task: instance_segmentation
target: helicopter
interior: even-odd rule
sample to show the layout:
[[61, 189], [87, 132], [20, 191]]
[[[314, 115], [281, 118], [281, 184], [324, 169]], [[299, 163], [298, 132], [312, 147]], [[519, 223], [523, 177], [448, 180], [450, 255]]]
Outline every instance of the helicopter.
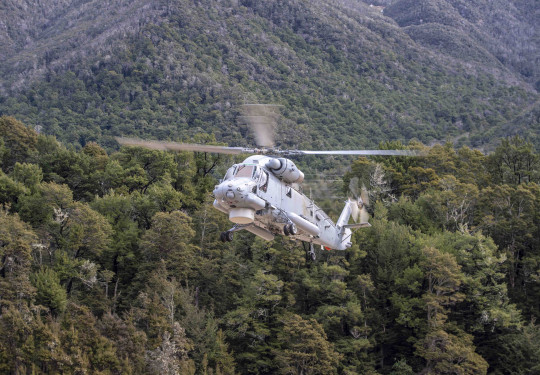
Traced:
[[[120, 144], [169, 151], [191, 151], [237, 155], [242, 154], [250, 154], [245, 160], [230, 167], [223, 178], [213, 191], [214, 200], [213, 207], [227, 215], [233, 226], [219, 235], [222, 242], [233, 241], [235, 232], [245, 230], [268, 241], [272, 241], [278, 235], [283, 235], [310, 245], [308, 255], [314, 261], [316, 257], [313, 245], [319, 245], [326, 250], [345, 250], [352, 246], [352, 230], [369, 227], [367, 208], [368, 200], [365, 190], [348, 198], [336, 223], [312, 200], [301, 191], [300, 186], [304, 179], [304, 173], [289, 159], [305, 155], [416, 156], [416, 152], [412, 150], [291, 150], [275, 147], [273, 129], [276, 120], [268, 114], [269, 105], [261, 104], [243, 105], [245, 115], [243, 117], [255, 136], [257, 148], [220, 146], [160, 141], [151, 141], [129, 138], [116, 138]], [[355, 222], [349, 225], [351, 216]]]

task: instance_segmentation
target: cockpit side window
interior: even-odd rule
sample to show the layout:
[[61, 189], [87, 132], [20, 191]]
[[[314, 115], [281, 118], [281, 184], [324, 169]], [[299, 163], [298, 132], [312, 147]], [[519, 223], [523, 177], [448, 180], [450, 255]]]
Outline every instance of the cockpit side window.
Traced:
[[267, 172], [263, 170], [260, 177], [259, 184], [260, 190], [266, 192], [268, 187], [268, 180], [269, 180]]
[[253, 174], [252, 179], [256, 181], [259, 179], [261, 172], [260, 168], [259, 167], [255, 167], [253, 171]]
[[233, 177], [235, 170], [236, 166], [233, 166], [229, 168], [226, 173], [223, 180], [225, 181], [231, 179]]
[[287, 197], [292, 198], [292, 189], [291, 187], [287, 187], [286, 190], [286, 196], [289, 196]]

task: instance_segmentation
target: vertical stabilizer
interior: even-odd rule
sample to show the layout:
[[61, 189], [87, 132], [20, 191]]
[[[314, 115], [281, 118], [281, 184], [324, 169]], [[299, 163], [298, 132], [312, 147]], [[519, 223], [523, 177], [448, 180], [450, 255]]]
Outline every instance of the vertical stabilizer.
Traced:
[[348, 224], [350, 218], [352, 213], [353, 213], [354, 208], [357, 204], [356, 202], [350, 199], [349, 198], [346, 202], [345, 206], [336, 224], [340, 228], [347, 224]]

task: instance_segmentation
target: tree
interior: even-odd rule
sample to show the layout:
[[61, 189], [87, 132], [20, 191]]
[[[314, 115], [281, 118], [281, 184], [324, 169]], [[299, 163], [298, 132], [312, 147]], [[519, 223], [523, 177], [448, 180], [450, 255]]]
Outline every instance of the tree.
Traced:
[[135, 374], [144, 373], [146, 369], [147, 359], [147, 354], [146, 350], [147, 342], [147, 338], [144, 331], [137, 329], [134, 323], [133, 309], [125, 312], [122, 318], [115, 314], [108, 312], [101, 317], [96, 324], [101, 334], [110, 340], [115, 343], [117, 355], [123, 366], [124, 372]]
[[474, 213], [479, 194], [477, 187], [472, 184], [465, 184], [460, 182], [453, 176], [449, 175], [442, 178], [438, 181], [438, 186], [421, 195], [417, 202], [419, 206], [423, 207], [422, 216], [426, 216], [430, 217], [443, 228], [449, 230], [465, 230], [473, 224]]
[[184, 281], [191, 275], [194, 266], [193, 259], [195, 248], [190, 242], [195, 233], [190, 227], [191, 219], [187, 215], [180, 211], [174, 211], [170, 213], [158, 212], [152, 219], [152, 226], [144, 235], [141, 241], [141, 250], [143, 255], [150, 264], [154, 264], [162, 260], [164, 261], [170, 274], [175, 275]]
[[68, 209], [66, 213], [67, 217], [62, 225], [61, 235], [63, 238], [64, 247], [72, 257], [76, 259], [81, 257], [93, 259], [97, 259], [100, 255], [110, 244], [110, 240], [112, 232], [111, 226], [103, 216], [91, 208], [86, 204], [75, 202]]
[[195, 375], [195, 367], [193, 361], [188, 358], [187, 354], [191, 347], [189, 340], [185, 336], [185, 331], [176, 321], [173, 326], [173, 334], [167, 331], [163, 333], [161, 345], [155, 349], [147, 352], [147, 367], [150, 374], [178, 375], [182, 374], [191, 375]]
[[17, 162], [14, 167], [13, 173], [11, 175], [14, 180], [23, 184], [27, 188], [29, 189], [31, 193], [35, 193], [43, 179], [43, 173], [41, 169], [38, 165], [34, 164], [22, 163]]
[[426, 335], [416, 343], [416, 354], [426, 360], [424, 372], [428, 374], [452, 374], [456, 373], [471, 374], [486, 374], [488, 365], [483, 358], [474, 352], [475, 348], [472, 344], [472, 336], [465, 333], [458, 329], [455, 334], [447, 332], [452, 326], [446, 324], [448, 317], [449, 307], [466, 298], [459, 290], [462, 283], [462, 275], [460, 271], [460, 267], [451, 255], [427, 246], [423, 251], [423, 258], [420, 265], [424, 273], [427, 284], [423, 298], [427, 315]]
[[87, 370], [94, 372], [108, 371], [114, 374], [122, 373], [122, 364], [118, 358], [115, 346], [113, 342], [102, 335], [97, 328], [97, 322], [96, 318], [87, 307], [70, 302], [61, 318], [61, 344], [69, 360], [65, 367], [67, 371], [76, 372], [81, 372]]
[[4, 146], [10, 151], [2, 153], [2, 158], [0, 161], [0, 165], [4, 171], [11, 171], [16, 162], [24, 162], [36, 151], [37, 139], [37, 134], [32, 130], [28, 128], [23, 124], [12, 117], [2, 116], [0, 119], [0, 134], [3, 139]]
[[502, 140], [500, 145], [496, 148], [495, 152], [488, 157], [488, 168], [495, 182], [499, 184], [512, 184], [516, 185], [528, 182], [538, 182], [540, 177], [540, 157], [534, 151], [533, 145], [518, 136], [510, 138], [506, 138]]
[[510, 288], [510, 294], [517, 297], [516, 302], [521, 307], [537, 316], [539, 309], [538, 304], [534, 303], [526, 305], [520, 305], [525, 299], [520, 297], [532, 292], [535, 296], [540, 292], [538, 281], [540, 258], [539, 250], [540, 242], [540, 234], [538, 225], [539, 219], [540, 188], [535, 182], [516, 186], [504, 185], [499, 185], [482, 190], [480, 197], [480, 209], [478, 213], [478, 227], [493, 238], [495, 242], [506, 255], [507, 276]]
[[131, 193], [133, 191], [145, 192], [148, 187], [166, 177], [176, 179], [177, 171], [174, 161], [174, 156], [170, 153], [159, 151], [146, 149], [139, 147], [123, 147], [120, 152], [113, 155], [113, 160], [117, 160], [125, 170], [125, 175], [124, 182]]
[[29, 302], [36, 291], [29, 281], [29, 276], [31, 264], [31, 256], [32, 246], [36, 240], [36, 236], [29, 226], [20, 220], [18, 215], [10, 215], [4, 210], [0, 208], [0, 308], [8, 304], [13, 303], [19, 306]]
[[337, 373], [337, 366], [341, 358], [339, 354], [335, 352], [332, 344], [327, 341], [327, 338], [322, 326], [313, 319], [306, 320], [295, 314], [283, 315], [280, 320], [283, 326], [278, 335], [277, 339], [282, 348], [273, 350], [276, 357], [276, 361], [279, 367], [279, 373], [284, 374], [332, 374]]
[[36, 289], [36, 302], [47, 307], [56, 315], [64, 311], [67, 303], [67, 296], [66, 291], [60, 284], [60, 279], [54, 270], [47, 268], [43, 268], [43, 269], [31, 275], [31, 280]]
[[15, 181], [9, 176], [0, 171], [0, 205], [6, 208], [10, 207], [10, 208], [14, 209], [19, 200], [19, 197], [28, 194], [28, 189], [21, 183]]

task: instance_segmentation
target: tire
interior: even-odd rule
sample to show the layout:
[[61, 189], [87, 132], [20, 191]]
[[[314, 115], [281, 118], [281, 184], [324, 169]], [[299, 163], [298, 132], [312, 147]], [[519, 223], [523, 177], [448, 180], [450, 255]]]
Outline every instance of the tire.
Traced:
[[220, 236], [220, 240], [223, 242], [226, 242], [226, 240], [225, 236], [226, 232], [221, 232]]
[[292, 235], [296, 235], [298, 232], [298, 230], [295, 224], [293, 223], [292, 223], [288, 225], [288, 228], [287, 228], [291, 236]]
[[291, 235], [290, 234], [288, 226], [288, 224], [286, 224], [285, 226], [284, 224], [283, 231], [286, 236], [287, 236]]
[[226, 231], [228, 232], [225, 232], [225, 237], [226, 241], [230, 242], [233, 241], [234, 237], [234, 232], [230, 231]]

